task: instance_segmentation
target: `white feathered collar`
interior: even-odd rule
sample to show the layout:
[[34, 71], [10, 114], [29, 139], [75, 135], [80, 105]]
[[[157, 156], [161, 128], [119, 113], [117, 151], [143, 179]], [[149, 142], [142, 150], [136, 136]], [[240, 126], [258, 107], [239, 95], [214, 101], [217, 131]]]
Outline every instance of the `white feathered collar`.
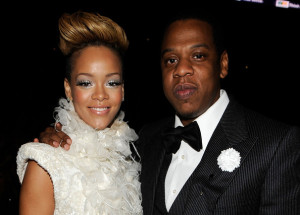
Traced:
[[72, 140], [72, 146], [70, 151], [91, 155], [97, 156], [103, 154], [103, 150], [105, 151], [118, 152], [126, 157], [131, 155], [129, 144], [138, 139], [138, 137], [134, 130], [129, 127], [127, 123], [123, 121], [125, 112], [121, 111], [110, 128], [107, 128], [103, 130], [97, 130], [88, 125], [80, 119], [77, 113], [76, 113], [72, 102], [69, 102], [65, 99], [60, 99], [59, 103], [59, 107], [55, 107], [55, 116], [56, 122], [60, 122], [63, 126], [62, 131], [70, 135]]
[[78, 158], [76, 163], [77, 167], [87, 177], [81, 178], [82, 191], [86, 197], [85, 207], [87, 211], [98, 211], [94, 214], [142, 214], [140, 184], [139, 180], [140, 164], [131, 157], [130, 143], [138, 138], [137, 134], [123, 120], [125, 114], [121, 111], [110, 128], [102, 130], [95, 130], [81, 120], [75, 111], [73, 104], [65, 99], [60, 99], [59, 103], [59, 107], [55, 108], [55, 116], [56, 122], [60, 122], [63, 126], [62, 131], [69, 135], [72, 140], [72, 144], [68, 153], [73, 154]]

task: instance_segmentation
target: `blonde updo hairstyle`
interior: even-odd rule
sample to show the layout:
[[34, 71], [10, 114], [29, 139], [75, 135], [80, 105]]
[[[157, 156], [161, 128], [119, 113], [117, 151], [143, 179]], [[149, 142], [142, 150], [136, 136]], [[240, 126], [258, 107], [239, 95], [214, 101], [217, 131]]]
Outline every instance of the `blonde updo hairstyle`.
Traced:
[[122, 62], [123, 56], [128, 47], [129, 43], [126, 35], [124, 30], [115, 22], [109, 18], [96, 13], [78, 11], [72, 14], [68, 14], [66, 13], [61, 16], [58, 23], [60, 36], [59, 41], [59, 47], [63, 54], [67, 57], [66, 74], [66, 78], [70, 81], [74, 62], [79, 55], [81, 50], [89, 46], [105, 46], [109, 48], [115, 52], [120, 58], [121, 64]]

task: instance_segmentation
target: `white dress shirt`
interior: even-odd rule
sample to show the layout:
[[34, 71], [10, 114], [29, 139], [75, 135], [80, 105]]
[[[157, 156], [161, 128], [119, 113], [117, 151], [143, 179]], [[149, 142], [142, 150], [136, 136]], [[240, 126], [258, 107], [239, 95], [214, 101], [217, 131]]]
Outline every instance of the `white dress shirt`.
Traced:
[[[224, 112], [229, 102], [228, 96], [225, 90], [220, 90], [220, 97], [206, 112], [201, 115], [195, 120], [198, 124], [201, 132], [202, 142], [202, 149], [198, 152], [188, 145], [186, 142], [182, 141], [179, 150], [174, 154], [172, 154], [172, 159], [166, 175], [165, 184], [165, 201], [167, 210], [169, 211], [174, 201], [184, 185], [200, 162], [210, 139]], [[175, 127], [183, 126], [178, 116], [175, 116]]]

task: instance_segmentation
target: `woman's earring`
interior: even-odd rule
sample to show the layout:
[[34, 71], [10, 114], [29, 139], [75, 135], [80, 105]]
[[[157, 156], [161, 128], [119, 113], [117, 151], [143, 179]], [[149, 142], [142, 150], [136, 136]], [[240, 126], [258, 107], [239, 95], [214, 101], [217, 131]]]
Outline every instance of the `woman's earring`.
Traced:
[[69, 96], [68, 98], [67, 96], [67, 101], [70, 102]]

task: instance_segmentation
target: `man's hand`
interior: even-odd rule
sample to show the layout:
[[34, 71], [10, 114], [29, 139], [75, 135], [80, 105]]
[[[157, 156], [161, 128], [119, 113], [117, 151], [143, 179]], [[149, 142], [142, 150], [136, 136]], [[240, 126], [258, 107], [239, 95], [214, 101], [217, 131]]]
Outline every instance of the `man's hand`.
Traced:
[[72, 143], [71, 138], [63, 132], [61, 131], [62, 127], [63, 126], [59, 123], [58, 122], [55, 126], [55, 128], [51, 127], [48, 127], [44, 130], [46, 131], [41, 132], [39, 139], [35, 138], [34, 141], [35, 142], [39, 142], [39, 140], [44, 143], [45, 143], [54, 147], [58, 147], [60, 146], [66, 150], [69, 150]]

